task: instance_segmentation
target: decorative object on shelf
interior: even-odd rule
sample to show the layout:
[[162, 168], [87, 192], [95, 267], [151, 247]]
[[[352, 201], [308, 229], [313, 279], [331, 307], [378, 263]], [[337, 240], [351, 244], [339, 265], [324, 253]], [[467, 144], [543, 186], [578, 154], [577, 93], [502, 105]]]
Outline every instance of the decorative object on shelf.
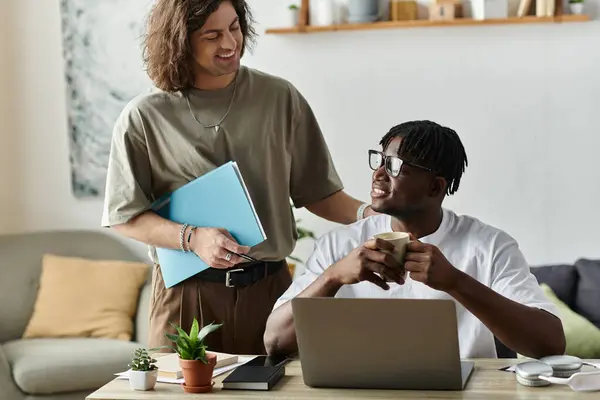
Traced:
[[348, 22], [351, 23], [358, 23], [373, 22], [379, 19], [379, 0], [347, 0]]
[[416, 20], [417, 18], [418, 12], [417, 2], [413, 0], [390, 0], [389, 5], [389, 21], [403, 21]]
[[390, 0], [389, 7], [390, 21], [412, 21], [418, 18], [417, 6], [417, 2], [413, 0]]
[[523, 17], [529, 15], [531, 11], [533, 3], [533, 0], [520, 0], [520, 1], [517, 12], [517, 17]]
[[471, 0], [470, 3], [471, 4], [472, 18], [476, 20], [497, 19], [504, 19], [508, 18], [508, 0]]
[[575, 15], [579, 15], [583, 14], [584, 0], [569, 0], [569, 8], [571, 13]]
[[311, 26], [307, 23], [309, 20], [308, 14], [309, 0], [301, 0], [300, 19], [298, 27], [272, 28], [266, 28], [266, 34], [287, 34], [333, 32], [364, 30], [399, 29], [427, 28], [465, 26], [513, 25], [516, 24], [554, 24], [588, 22], [591, 20], [590, 16], [584, 14], [574, 15], [562, 12], [566, 7], [560, 7], [554, 16], [539, 17], [534, 15], [527, 15], [499, 18], [495, 18], [482, 20], [462, 17], [462, 7], [456, 7], [456, 18], [452, 20], [433, 21], [428, 19], [424, 19], [393, 21], [380, 21], [368, 23], [360, 23], [338, 24], [327, 26]]
[[310, 0], [310, 25], [315, 26], [328, 26], [333, 25], [336, 21], [335, 4], [333, 0]]
[[[555, 12], [556, 0], [535, 0], [535, 15], [539, 17], [547, 17], [554, 16]], [[559, 0], [557, 1], [563, 1]]]
[[176, 334], [167, 333], [164, 335], [176, 345], [174, 347], [164, 346], [156, 349], [167, 348], [172, 349], [178, 354], [180, 367], [181, 367], [184, 380], [183, 386], [184, 392], [191, 393], [203, 393], [212, 391], [213, 384], [212, 377], [217, 358], [217, 354], [207, 352], [207, 347], [204, 341], [207, 335], [213, 332], [222, 326], [222, 324], [209, 324], [200, 329], [198, 321], [194, 318], [189, 334], [184, 331], [181, 327], [171, 323], [176, 330]]
[[456, 18], [460, 18], [462, 9], [460, 0], [433, 0], [429, 7], [429, 20], [435, 21], [448, 20], [453, 20]]
[[288, 22], [289, 26], [294, 27], [298, 26], [299, 22], [299, 8], [296, 4], [292, 4], [288, 6], [288, 14], [287, 14], [289, 19]]
[[158, 374], [158, 368], [155, 363], [158, 362], [150, 356], [146, 350], [142, 348], [139, 348], [134, 351], [131, 363], [129, 365], [130, 370], [128, 372], [130, 386], [133, 390], [142, 391], [152, 390], [156, 385]]
[[303, 28], [309, 25], [310, 24], [309, 17], [309, 0], [301, 0], [301, 5], [299, 13], [299, 27]]

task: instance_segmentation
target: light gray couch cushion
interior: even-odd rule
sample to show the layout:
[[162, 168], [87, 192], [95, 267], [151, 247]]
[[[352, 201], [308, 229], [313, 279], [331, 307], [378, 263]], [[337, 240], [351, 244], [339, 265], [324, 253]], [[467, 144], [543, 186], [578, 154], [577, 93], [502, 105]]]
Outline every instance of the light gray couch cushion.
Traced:
[[43, 257], [44, 253], [52, 253], [57, 255], [95, 259], [111, 259], [129, 261], [140, 261], [138, 257], [126, 246], [120, 241], [106, 232], [100, 231], [57, 231], [17, 234], [10, 234], [0, 235], [0, 304], [10, 304], [10, 307], [0, 307], [0, 343], [21, 338], [32, 314], [38, 291]]
[[12, 368], [15, 382], [22, 391], [29, 394], [50, 394], [63, 392], [88, 390], [92, 392], [115, 378], [114, 374], [127, 370], [133, 352], [136, 348], [141, 347], [138, 343], [109, 339], [81, 338], [69, 339], [41, 339], [19, 340], [7, 342], [2, 347], [8, 361]]
[[4, 400], [7, 399], [21, 399], [22, 395], [21, 391], [16, 387], [12, 379], [11, 367], [7, 358], [1, 346], [0, 347], [0, 399]]

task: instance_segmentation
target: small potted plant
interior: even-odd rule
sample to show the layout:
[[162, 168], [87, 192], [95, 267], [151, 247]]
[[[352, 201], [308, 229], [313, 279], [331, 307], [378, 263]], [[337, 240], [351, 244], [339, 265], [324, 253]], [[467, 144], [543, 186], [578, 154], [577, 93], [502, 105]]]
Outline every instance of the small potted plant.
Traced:
[[192, 393], [202, 393], [211, 391], [213, 384], [212, 378], [217, 356], [213, 353], [207, 352], [207, 347], [204, 341], [207, 335], [220, 328], [222, 324], [216, 324], [212, 323], [199, 330], [199, 323], [195, 317], [188, 335], [182, 328], [172, 323], [171, 324], [176, 330], [176, 334], [165, 333], [165, 336], [174, 343], [173, 350], [179, 355], [179, 364], [182, 370], [184, 381], [183, 387], [185, 392]]
[[290, 26], [294, 27], [298, 25], [299, 23], [299, 8], [296, 4], [292, 4], [288, 6], [288, 12], [289, 22]]
[[572, 14], [576, 14], [578, 15], [583, 13], [584, 0], [569, 0], [569, 4], [570, 10]]
[[156, 360], [150, 357], [148, 353], [145, 349], [139, 348], [134, 351], [131, 363], [129, 365], [130, 370], [128, 371], [130, 385], [133, 390], [144, 391], [150, 390], [154, 388], [156, 384], [158, 372], [158, 368], [156, 365]]

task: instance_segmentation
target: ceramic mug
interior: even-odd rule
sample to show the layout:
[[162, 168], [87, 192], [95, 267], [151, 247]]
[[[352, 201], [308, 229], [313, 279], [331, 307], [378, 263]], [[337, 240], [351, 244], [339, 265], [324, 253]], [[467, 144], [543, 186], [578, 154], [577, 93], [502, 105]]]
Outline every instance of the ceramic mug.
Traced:
[[[404, 264], [404, 257], [406, 252], [406, 248], [410, 240], [410, 235], [405, 232], [384, 232], [386, 233], [381, 233], [374, 236], [375, 238], [384, 240], [391, 243], [395, 248], [393, 252], [383, 251], [390, 253], [398, 262], [403, 268]], [[403, 274], [404, 279], [406, 279], [406, 270]]]

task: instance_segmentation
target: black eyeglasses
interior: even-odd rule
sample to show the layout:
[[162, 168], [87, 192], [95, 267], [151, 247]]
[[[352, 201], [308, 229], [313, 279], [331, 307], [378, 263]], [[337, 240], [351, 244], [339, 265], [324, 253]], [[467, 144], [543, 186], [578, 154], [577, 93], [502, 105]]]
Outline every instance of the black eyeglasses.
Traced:
[[386, 173], [392, 177], [397, 177], [400, 173], [403, 164], [407, 164], [435, 173], [432, 169], [414, 164], [406, 162], [400, 158], [396, 156], [392, 156], [386, 155], [379, 151], [373, 150], [369, 150], [369, 165], [372, 170], [377, 171], [384, 164]]

